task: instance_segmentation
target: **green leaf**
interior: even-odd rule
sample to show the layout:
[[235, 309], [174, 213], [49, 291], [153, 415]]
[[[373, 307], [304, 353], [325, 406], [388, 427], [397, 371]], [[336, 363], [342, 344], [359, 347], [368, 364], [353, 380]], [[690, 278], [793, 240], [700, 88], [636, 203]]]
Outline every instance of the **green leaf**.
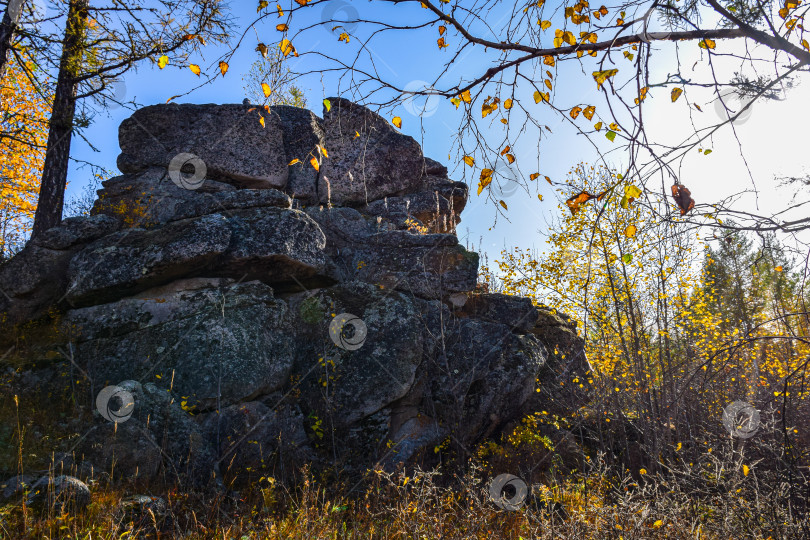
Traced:
[[323, 103], [328, 113], [331, 109], [331, 104], [330, 100], [324, 98]]
[[711, 149], [707, 149], [705, 150], [704, 151], [704, 155], [708, 155], [712, 153], [712, 150]]
[[616, 136], [616, 132], [612, 131], [609, 131], [605, 134], [606, 138], [612, 142], [613, 142]]
[[627, 196], [626, 195], [622, 197], [620, 204], [622, 209], [627, 209], [629, 205], [629, 201]]
[[631, 254], [626, 254], [622, 256], [622, 260], [625, 264], [629, 264], [631, 263], [633, 258]]

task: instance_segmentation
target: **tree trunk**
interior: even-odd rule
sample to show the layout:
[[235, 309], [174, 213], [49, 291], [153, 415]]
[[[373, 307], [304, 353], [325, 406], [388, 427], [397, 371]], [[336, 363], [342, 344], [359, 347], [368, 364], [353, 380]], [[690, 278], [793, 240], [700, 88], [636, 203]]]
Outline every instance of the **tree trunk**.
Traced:
[[22, 9], [23, 0], [9, 0], [8, 4], [0, 25], [0, 80], [4, 75], [12, 40], [17, 28]]
[[32, 233], [32, 238], [61, 223], [70, 152], [71, 142], [76, 105], [77, 79], [81, 69], [83, 46], [88, 16], [89, 0], [71, 0], [68, 13], [59, 71], [50, 121], [50, 128], [37, 208]]

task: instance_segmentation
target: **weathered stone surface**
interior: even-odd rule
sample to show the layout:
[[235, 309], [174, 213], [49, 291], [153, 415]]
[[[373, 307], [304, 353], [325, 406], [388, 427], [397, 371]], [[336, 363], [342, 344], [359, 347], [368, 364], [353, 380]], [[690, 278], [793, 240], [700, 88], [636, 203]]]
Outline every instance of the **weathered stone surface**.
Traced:
[[[297, 344], [296, 373], [305, 373], [322, 361], [331, 361], [329, 369], [333, 384], [327, 385], [328, 401], [322, 401], [322, 390], [325, 377], [311, 377], [301, 384], [305, 402], [311, 407], [332, 415], [336, 426], [348, 426], [376, 412], [405, 395], [413, 383], [417, 368], [421, 362], [424, 336], [417, 322], [418, 309], [403, 293], [382, 290], [372, 285], [359, 282], [348, 283], [314, 291], [311, 297], [305, 294], [290, 298], [290, 312], [297, 330], [295, 338]], [[366, 334], [361, 346], [352, 350], [337, 347], [328, 330], [333, 321], [331, 314], [349, 313], [361, 319], [366, 329]], [[353, 330], [351, 325], [338, 325], [345, 333]]]
[[233, 185], [206, 179], [197, 190], [184, 189], [171, 181], [165, 168], [151, 167], [140, 173], [125, 175], [105, 181], [91, 213], [113, 217], [120, 221], [128, 221], [127, 225], [150, 228], [165, 223], [219, 212], [227, 214], [229, 210], [263, 207], [274, 207], [289, 208], [292, 202], [287, 195], [275, 189], [236, 189]]
[[12, 501], [13, 499], [17, 499], [23, 496], [26, 490], [29, 490], [36, 480], [35, 476], [27, 475], [17, 475], [6, 480], [0, 483], [0, 502]]
[[440, 298], [453, 292], [474, 290], [477, 278], [478, 260], [477, 254], [469, 252], [457, 243], [457, 237], [453, 234], [415, 234], [408, 231], [393, 231], [381, 230], [367, 221], [358, 211], [348, 208], [323, 209], [310, 207], [306, 211], [328, 235], [327, 252], [333, 260], [327, 271], [331, 277], [340, 282], [358, 280], [404, 291], [426, 298]]
[[245, 481], [252, 475], [254, 481], [261, 475], [267, 475], [271, 470], [273, 475], [283, 474], [283, 469], [289, 469], [286, 474], [290, 474], [305, 463], [311, 452], [303, 421], [303, 416], [297, 407], [279, 404], [277, 400], [271, 398], [269, 406], [259, 401], [252, 401], [231, 406], [202, 415], [198, 419], [206, 439], [213, 442], [214, 449], [221, 464], [220, 471], [229, 482], [235, 479]]
[[400, 194], [412, 189], [420, 182], [425, 162], [419, 145], [413, 138], [397, 132], [391, 124], [376, 113], [342, 98], [329, 97], [331, 108], [327, 111], [324, 106], [324, 124], [325, 141], [329, 156], [321, 161], [318, 193], [322, 203], [343, 204], [365, 204], [385, 197]]
[[[523, 410], [525, 403], [535, 391], [535, 380], [541, 373], [546, 361], [546, 350], [533, 335], [516, 334], [505, 324], [488, 322], [475, 319], [455, 319], [448, 317], [449, 321], [443, 329], [444, 341], [424, 371], [426, 401], [434, 404], [438, 422], [450, 430], [461, 444], [468, 445], [488, 437]], [[434, 319], [431, 324], [435, 331], [442, 329], [441, 324]]]
[[323, 250], [325, 239], [321, 230], [307, 215], [300, 211], [267, 207], [212, 214], [198, 218], [172, 222], [161, 228], [146, 230], [138, 228], [122, 230], [90, 244], [71, 260], [68, 270], [69, 284], [67, 298], [73, 305], [85, 305], [107, 301], [170, 282], [181, 277], [202, 275], [257, 279], [267, 282], [294, 282], [293, 278], [306, 279], [317, 273], [324, 264]]
[[[118, 168], [125, 173], [137, 173], [151, 166], [167, 167], [176, 156], [182, 153], [194, 154], [204, 161], [210, 178], [224, 180], [244, 187], [265, 188], [284, 188], [289, 177], [283, 142], [283, 129], [278, 113], [265, 111], [262, 107], [253, 108], [242, 105], [217, 105], [170, 104], [149, 106], [139, 109], [119, 127], [119, 142], [122, 152], [118, 159]], [[259, 122], [260, 115], [264, 120], [264, 127]]]
[[72, 254], [70, 250], [63, 251], [50, 249], [29, 243], [25, 248], [0, 266], [0, 343], [5, 344], [13, 338], [13, 329], [14, 325], [38, 318], [63, 296], [67, 281], [65, 277], [68, 264]]
[[95, 215], [86, 217], [72, 217], [63, 220], [61, 224], [46, 231], [40, 236], [32, 240], [30, 244], [53, 250], [66, 250], [82, 243], [87, 243], [114, 232], [120, 228], [118, 221], [108, 216]]
[[90, 489], [85, 483], [74, 477], [64, 475], [53, 477], [46, 476], [39, 479], [32, 485], [27, 504], [32, 507], [42, 510], [50, 508], [55, 508], [57, 512], [65, 511], [76, 512], [84, 508], [90, 503], [91, 497]]
[[66, 321], [77, 344], [77, 357], [84, 369], [98, 385], [116, 384], [123, 380], [173, 380], [173, 390], [191, 406], [202, 409], [242, 402], [276, 390], [288, 380], [293, 360], [293, 350], [288, 337], [294, 330], [285, 323], [286, 305], [275, 297], [271, 288], [258, 282], [236, 283], [220, 280], [194, 280], [185, 287], [181, 284], [146, 291], [138, 296], [121, 300], [109, 305], [100, 305], [68, 311]]
[[169, 282], [184, 276], [194, 275], [212, 263], [226, 252], [231, 242], [232, 228], [223, 214], [210, 214], [195, 220], [185, 220], [172, 223], [162, 228], [148, 231], [140, 228], [125, 229], [89, 244], [71, 259], [67, 273], [68, 279], [67, 300], [75, 305], [85, 305], [104, 302]]
[[136, 528], [140, 527], [153, 525], [152, 519], [162, 522], [169, 515], [169, 508], [167, 503], [164, 498], [146, 495], [136, 495], [123, 498], [116, 512], [116, 518], [121, 520], [127, 523], [132, 522]]
[[500, 294], [489, 293], [485, 294], [468, 294], [466, 300], [458, 313], [459, 315], [476, 318], [492, 322], [500, 322], [510, 326], [513, 330], [523, 333], [529, 333], [535, 326], [538, 315], [537, 310], [529, 298]]
[[325, 143], [323, 130], [322, 119], [309, 110], [288, 106], [274, 106], [270, 109], [279, 115], [284, 136], [285, 159], [288, 164], [298, 158], [300, 162], [289, 166], [289, 178], [285, 191], [292, 196], [303, 201], [308, 204], [316, 203], [318, 199], [318, 172], [310, 163], [311, 157], [320, 157], [320, 151], [317, 146], [324, 147]]
[[131, 417], [116, 425], [98, 415], [94, 426], [79, 443], [75, 452], [92, 461], [99, 470], [108, 473], [114, 471], [119, 478], [153, 480], [160, 477], [190, 483], [196, 486], [204, 485], [209, 481], [216, 466], [215, 458], [206, 440], [202, 437], [199, 427], [183, 409], [177, 393], [172, 393], [151, 383], [142, 384], [133, 380], [117, 380], [112, 384], [129, 392], [134, 400]]
[[374, 216], [380, 216], [397, 223], [401, 222], [406, 226], [410, 224], [412, 228], [418, 230], [418, 225], [413, 220], [417, 220], [427, 228], [427, 232], [436, 232], [443, 233], [453, 231], [460, 219], [452, 210], [450, 201], [436, 192], [430, 192], [426, 191], [400, 197], [388, 197], [382, 200], [375, 201], [359, 210], [364, 214]]

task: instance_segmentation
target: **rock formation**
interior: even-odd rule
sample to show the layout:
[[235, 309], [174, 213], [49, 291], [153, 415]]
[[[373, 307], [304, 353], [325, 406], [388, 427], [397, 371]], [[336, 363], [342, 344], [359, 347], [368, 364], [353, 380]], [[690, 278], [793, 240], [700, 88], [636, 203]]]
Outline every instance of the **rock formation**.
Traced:
[[287, 473], [304, 463], [361, 472], [372, 466], [434, 460], [440, 448], [470, 449], [533, 410], [577, 407], [587, 364], [575, 327], [565, 316], [525, 299], [476, 290], [478, 256], [460, 245], [454, 231], [469, 194], [465, 184], [449, 180], [445, 166], [423, 156], [420, 146], [369, 109], [332, 97], [322, 119], [306, 110], [283, 106], [265, 108], [240, 105], [155, 105], [137, 111], [119, 127], [121, 176], [105, 181], [89, 217], [70, 218], [32, 241], [0, 269], [0, 304], [6, 392], [1, 415], [14, 414], [8, 395], [21, 395], [22, 407], [45, 407], [35, 431], [72, 434], [69, 445], [50, 443], [56, 437], [35, 437], [45, 450], [57, 451], [57, 462], [122, 476], [187, 478], [204, 483], [213, 478]]

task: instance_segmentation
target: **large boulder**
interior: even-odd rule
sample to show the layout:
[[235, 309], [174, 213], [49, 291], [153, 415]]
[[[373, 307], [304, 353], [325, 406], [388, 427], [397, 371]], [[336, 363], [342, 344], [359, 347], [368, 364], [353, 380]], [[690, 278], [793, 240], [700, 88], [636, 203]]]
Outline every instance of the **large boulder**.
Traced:
[[[434, 464], [446, 447], [470, 449], [512, 427], [526, 414], [541, 410], [566, 413], [587, 399], [589, 366], [575, 324], [561, 313], [514, 296], [477, 291], [478, 255], [461, 246], [454, 231], [468, 197], [467, 185], [448, 179], [446, 166], [423, 156], [418, 144], [371, 110], [333, 97], [324, 119], [298, 108], [197, 105], [152, 106], [138, 111], [120, 127], [122, 176], [105, 181], [90, 217], [72, 218], [35, 238], [0, 270], [0, 343], [5, 376], [0, 379], [0, 426], [32, 410], [31, 439], [42, 445], [27, 454], [25, 471], [43, 474], [48, 467], [83, 479], [177, 481], [185, 485], [247, 485], [263, 475], [288, 479], [304, 464], [360, 475], [376, 463], [390, 469], [402, 463]], [[207, 174], [178, 182], [175, 154], [196, 153], [207, 165]], [[112, 389], [133, 397], [127, 418], [102, 403]], [[17, 463], [0, 459], [0, 473], [10, 477]], [[19, 495], [19, 481], [8, 489]], [[318, 156], [320, 170], [309, 162]]]
[[329, 97], [330, 107], [324, 107], [324, 124], [325, 144], [329, 156], [321, 161], [318, 193], [322, 203], [341, 204], [367, 204], [372, 201], [407, 192], [419, 185], [424, 169], [424, 158], [419, 144], [411, 137], [400, 133], [385, 119], [366, 108], [341, 98]]
[[[140, 108], [119, 127], [119, 142], [122, 152], [118, 159], [118, 168], [125, 173], [137, 173], [151, 166], [168, 167], [179, 154], [191, 154], [200, 158], [205, 165], [209, 178], [219, 179], [245, 187], [264, 188], [283, 188], [287, 185], [288, 170], [283, 141], [283, 128], [278, 114], [260, 107], [254, 108], [242, 105], [200, 105], [171, 103]], [[181, 159], [179, 165], [186, 161]]]

